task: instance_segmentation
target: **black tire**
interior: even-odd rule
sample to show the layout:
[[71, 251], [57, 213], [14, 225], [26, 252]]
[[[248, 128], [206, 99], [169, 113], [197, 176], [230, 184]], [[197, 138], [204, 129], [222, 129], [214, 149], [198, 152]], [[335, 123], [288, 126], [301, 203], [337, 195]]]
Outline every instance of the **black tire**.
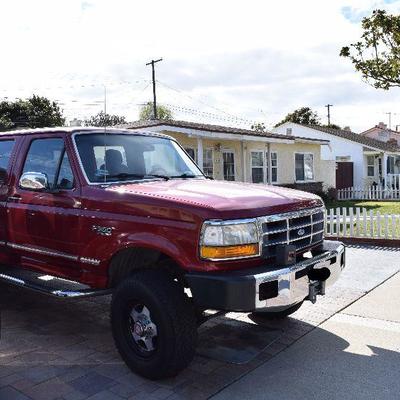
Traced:
[[[114, 293], [111, 306], [111, 322], [113, 335], [116, 346], [122, 358], [131, 370], [149, 379], [158, 379], [175, 376], [190, 363], [194, 356], [197, 340], [197, 322], [194, 308], [178, 282], [173, 280], [169, 274], [160, 270], [143, 270], [136, 273], [119, 284]], [[135, 308], [137, 304], [143, 304], [150, 312], [151, 320], [156, 326], [157, 336], [151, 340], [154, 345], [154, 350], [140, 349], [141, 342], [134, 339], [135, 331], [132, 327], [132, 320], [131, 313]]]
[[262, 318], [272, 320], [284, 319], [298, 310], [299, 310], [303, 303], [303, 301], [301, 302], [296, 304], [282, 311], [275, 312], [269, 311], [265, 311], [253, 312], [252, 314], [258, 318]]

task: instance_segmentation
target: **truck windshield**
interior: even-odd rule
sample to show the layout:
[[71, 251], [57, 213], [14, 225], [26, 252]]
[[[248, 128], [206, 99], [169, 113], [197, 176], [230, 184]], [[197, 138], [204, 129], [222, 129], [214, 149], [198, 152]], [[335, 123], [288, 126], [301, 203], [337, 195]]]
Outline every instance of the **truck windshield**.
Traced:
[[116, 182], [157, 178], [167, 179], [176, 178], [204, 178], [203, 174], [193, 161], [175, 141], [161, 137], [136, 134], [102, 133], [76, 134], [75, 141], [81, 163], [87, 178], [92, 183]]

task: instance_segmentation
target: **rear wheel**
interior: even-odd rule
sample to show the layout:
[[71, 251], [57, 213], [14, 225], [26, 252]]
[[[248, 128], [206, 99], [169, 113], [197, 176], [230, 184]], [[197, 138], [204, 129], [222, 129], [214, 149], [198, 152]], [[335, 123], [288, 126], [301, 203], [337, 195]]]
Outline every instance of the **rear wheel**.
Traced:
[[284, 310], [275, 312], [271, 311], [263, 311], [253, 312], [252, 314], [257, 317], [259, 318], [272, 319], [284, 319], [298, 310], [299, 310], [303, 303], [304, 302], [300, 302]]
[[111, 319], [113, 336], [116, 346], [124, 361], [134, 372], [151, 379], [156, 379], [174, 376], [191, 362], [195, 352], [197, 336], [197, 323], [194, 309], [180, 284], [172, 279], [170, 275], [163, 271], [157, 270], [144, 270], [136, 273], [121, 283], [114, 292], [111, 309]]

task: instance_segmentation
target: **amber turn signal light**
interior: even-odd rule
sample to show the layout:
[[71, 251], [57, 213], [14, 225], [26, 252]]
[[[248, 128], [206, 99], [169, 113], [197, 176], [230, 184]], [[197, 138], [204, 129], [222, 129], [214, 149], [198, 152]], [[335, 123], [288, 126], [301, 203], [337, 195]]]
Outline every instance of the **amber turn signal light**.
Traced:
[[259, 244], [244, 244], [246, 245], [222, 246], [202, 246], [200, 249], [200, 254], [202, 258], [207, 259], [227, 259], [239, 257], [246, 257], [257, 256], [259, 253]]

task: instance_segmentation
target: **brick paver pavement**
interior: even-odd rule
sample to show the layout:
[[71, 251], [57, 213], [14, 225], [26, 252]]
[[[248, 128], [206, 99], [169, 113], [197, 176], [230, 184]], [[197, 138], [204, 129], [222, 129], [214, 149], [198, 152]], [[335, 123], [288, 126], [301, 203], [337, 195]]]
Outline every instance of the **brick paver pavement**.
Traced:
[[366, 292], [338, 285], [331, 288], [326, 296], [313, 305], [308, 302], [290, 318], [280, 322], [261, 322], [246, 314], [230, 313], [210, 320], [200, 328], [200, 335], [206, 335], [209, 328], [218, 324], [242, 323], [258, 324], [266, 329], [277, 328], [283, 330], [282, 336], [247, 364], [235, 365], [206, 358], [198, 355], [189, 367], [175, 378], [157, 382], [151, 382], [132, 373], [121, 360], [114, 346], [109, 325], [109, 297], [80, 300], [65, 300], [47, 297], [43, 295], [1, 284], [0, 289], [1, 313], [2, 324], [0, 346], [0, 400], [24, 400], [28, 399], [47, 400], [61, 399], [65, 400], [164, 399], [203, 399], [212, 395], [269, 359], [362, 295]]

